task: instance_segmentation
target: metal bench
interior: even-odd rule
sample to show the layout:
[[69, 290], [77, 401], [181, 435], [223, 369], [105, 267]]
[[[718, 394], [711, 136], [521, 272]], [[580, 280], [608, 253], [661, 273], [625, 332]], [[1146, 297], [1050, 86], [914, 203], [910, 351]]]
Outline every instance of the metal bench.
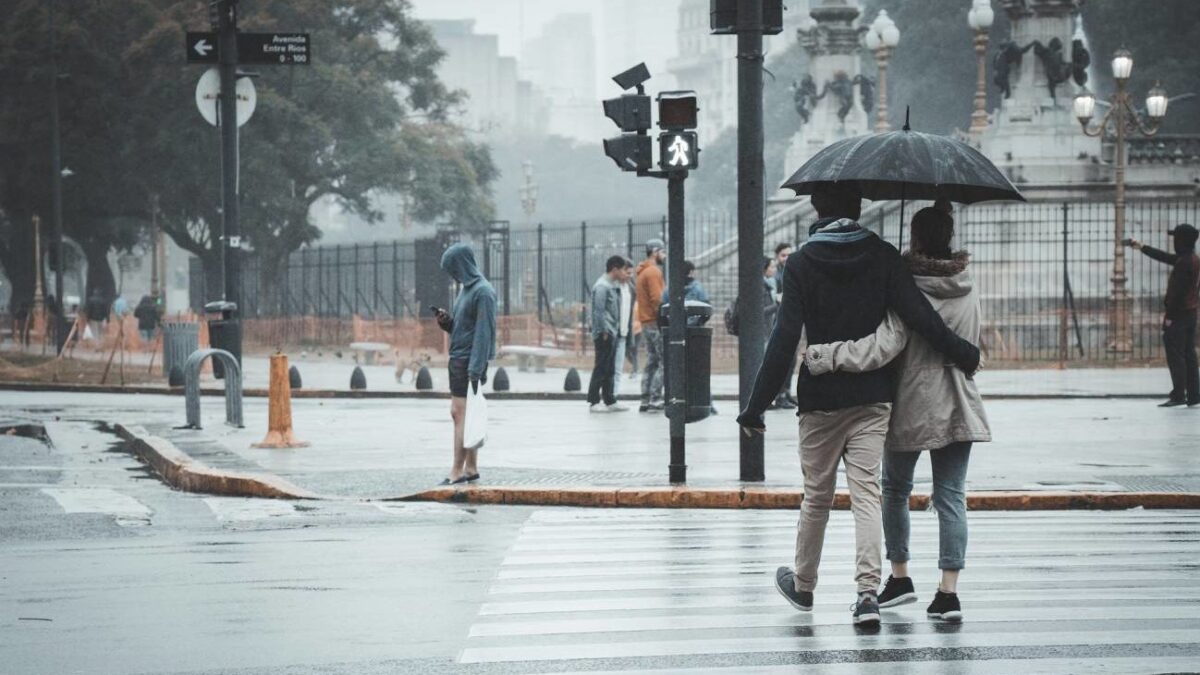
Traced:
[[547, 360], [551, 358], [566, 356], [567, 352], [557, 349], [545, 347], [510, 345], [498, 349], [498, 356], [513, 356], [517, 359], [519, 372], [529, 372], [531, 362], [537, 373], [545, 372]]

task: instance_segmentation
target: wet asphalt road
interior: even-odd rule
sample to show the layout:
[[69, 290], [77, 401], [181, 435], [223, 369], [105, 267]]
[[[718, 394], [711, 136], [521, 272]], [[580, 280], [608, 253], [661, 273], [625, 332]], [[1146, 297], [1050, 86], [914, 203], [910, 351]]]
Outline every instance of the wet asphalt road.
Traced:
[[1200, 667], [1200, 512], [973, 513], [968, 566], [961, 584], [966, 622], [956, 627], [926, 620], [923, 610], [936, 582], [936, 523], [932, 514], [914, 514], [913, 571], [922, 602], [887, 612], [877, 634], [858, 633], [850, 624], [853, 535], [848, 512], [832, 515], [814, 613], [795, 613], [771, 588], [770, 572], [790, 559], [795, 515], [785, 512], [591, 510], [324, 502], [299, 503], [207, 497], [170, 491], [110, 444], [113, 438], [82, 423], [50, 424], [56, 448], [20, 436], [0, 438], [0, 673], [345, 673], [458, 672], [477, 673], [666, 670], [670, 672], [859, 672], [1050, 673], [1187, 672]]

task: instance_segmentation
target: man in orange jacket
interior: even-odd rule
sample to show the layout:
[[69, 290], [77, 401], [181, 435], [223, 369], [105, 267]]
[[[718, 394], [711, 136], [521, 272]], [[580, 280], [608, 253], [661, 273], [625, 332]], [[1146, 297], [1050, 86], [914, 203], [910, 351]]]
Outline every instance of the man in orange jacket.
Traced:
[[666, 258], [665, 243], [660, 239], [654, 238], [646, 242], [646, 258], [637, 266], [636, 274], [637, 318], [642, 326], [642, 341], [646, 350], [646, 362], [642, 375], [642, 397], [638, 412], [651, 412], [663, 410], [664, 404], [662, 400], [663, 384], [663, 339], [657, 321], [663, 291], [666, 285], [660, 265]]

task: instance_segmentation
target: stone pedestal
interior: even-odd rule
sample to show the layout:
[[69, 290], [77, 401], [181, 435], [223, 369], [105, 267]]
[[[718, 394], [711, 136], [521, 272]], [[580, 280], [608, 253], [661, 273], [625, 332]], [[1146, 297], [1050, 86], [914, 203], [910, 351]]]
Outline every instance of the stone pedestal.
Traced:
[[[1021, 55], [1020, 63], [1011, 65], [1009, 80], [1011, 93], [993, 113], [991, 121], [980, 137], [981, 150], [1017, 184], [1086, 183], [1111, 180], [1111, 168], [1102, 162], [1100, 140], [1083, 134], [1071, 111], [1073, 99], [1080, 89], [1072, 80], [1059, 84], [1052, 97], [1045, 67], [1032, 47]], [[1072, 40], [1077, 36], [1076, 23], [1082, 0], [998, 0], [998, 5], [1007, 12], [1012, 28], [1011, 36], [1006, 39], [993, 39], [993, 47], [989, 62], [989, 86], [994, 87], [996, 74], [995, 55], [1009, 42], [1023, 50], [1036, 41], [1048, 46], [1055, 37], [1063, 44], [1063, 58], [1070, 60]]]

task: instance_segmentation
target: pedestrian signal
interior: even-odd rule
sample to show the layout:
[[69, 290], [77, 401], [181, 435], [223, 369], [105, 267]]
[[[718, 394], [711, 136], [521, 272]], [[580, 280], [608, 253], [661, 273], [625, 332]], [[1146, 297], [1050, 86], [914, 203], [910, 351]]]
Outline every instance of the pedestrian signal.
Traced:
[[698, 164], [698, 141], [696, 132], [672, 132], [659, 135], [659, 147], [660, 153], [659, 166], [666, 171], [685, 171], [697, 168]]

